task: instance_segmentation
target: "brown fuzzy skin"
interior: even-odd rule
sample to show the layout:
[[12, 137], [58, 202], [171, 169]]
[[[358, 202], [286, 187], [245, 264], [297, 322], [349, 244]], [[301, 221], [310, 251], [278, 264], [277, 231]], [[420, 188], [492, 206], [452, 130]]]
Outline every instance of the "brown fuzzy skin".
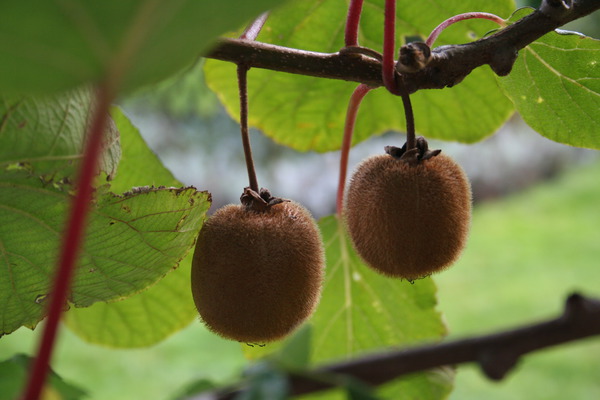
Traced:
[[289, 334], [312, 314], [320, 298], [325, 264], [323, 245], [318, 227], [309, 212], [299, 204], [287, 201], [270, 207], [266, 212], [249, 211], [244, 205], [229, 205], [220, 209], [206, 221], [199, 235], [193, 259], [191, 280], [193, 298], [202, 319], [210, 330], [225, 338], [248, 343], [263, 343], [280, 339]]
[[368, 158], [359, 165], [351, 180], [347, 194], [345, 210], [345, 219], [354, 247], [367, 264], [385, 275], [414, 280], [444, 269], [456, 261], [466, 243], [471, 217], [471, 191], [469, 182], [462, 169], [448, 156], [441, 154], [413, 165], [386, 154]]

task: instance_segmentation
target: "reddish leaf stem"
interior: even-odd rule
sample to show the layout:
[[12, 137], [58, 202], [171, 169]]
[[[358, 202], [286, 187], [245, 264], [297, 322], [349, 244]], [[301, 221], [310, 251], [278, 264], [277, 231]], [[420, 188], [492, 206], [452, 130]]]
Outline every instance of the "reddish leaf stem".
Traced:
[[396, 0], [386, 0], [385, 5], [384, 35], [383, 42], [382, 78], [385, 87], [393, 94], [398, 94], [395, 81], [395, 36]]
[[341, 150], [340, 169], [337, 196], [336, 203], [337, 215], [341, 220], [343, 209], [343, 198], [347, 173], [348, 159], [352, 141], [356, 118], [361, 102], [367, 93], [373, 88], [364, 84], [359, 84], [351, 96], [348, 106], [345, 123], [343, 141]]
[[498, 16], [490, 13], [480, 12], [468, 12], [470, 13], [465, 13], [454, 16], [446, 20], [437, 26], [430, 34], [425, 43], [431, 48], [433, 44], [442, 31], [454, 23], [469, 19], [485, 19], [493, 21], [503, 27], [506, 26], [506, 21]]
[[102, 148], [102, 139], [107, 123], [112, 96], [106, 88], [102, 87], [97, 92], [95, 109], [88, 133], [77, 185], [78, 190], [73, 199], [67, 226], [63, 238], [61, 251], [52, 291], [49, 297], [47, 319], [36, 357], [30, 371], [29, 380], [24, 393], [23, 400], [38, 400], [46, 380], [57, 333], [58, 325], [64, 306], [68, 299], [68, 295], [75, 265], [85, 233], [85, 227], [93, 191], [92, 183], [98, 168], [98, 163]]
[[348, 13], [346, 21], [345, 34], [345, 46], [358, 46], [358, 34], [360, 18], [362, 10], [363, 4], [363, 0], [351, 0], [349, 6]]

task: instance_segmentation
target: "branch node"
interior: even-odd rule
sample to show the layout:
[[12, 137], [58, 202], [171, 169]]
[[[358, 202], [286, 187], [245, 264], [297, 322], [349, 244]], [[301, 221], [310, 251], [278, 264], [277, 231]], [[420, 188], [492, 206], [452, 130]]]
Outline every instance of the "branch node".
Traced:
[[503, 379], [509, 371], [513, 369], [519, 360], [519, 355], [507, 350], [506, 348], [502, 349], [492, 348], [482, 352], [479, 357], [479, 364], [482, 370], [487, 377], [492, 380], [499, 381]]
[[511, 71], [514, 64], [518, 56], [518, 51], [513, 48], [508, 48], [504, 49], [498, 49], [499, 51], [493, 55], [491, 60], [490, 60], [489, 64], [493, 71], [499, 76], [504, 76], [508, 75]]
[[589, 324], [589, 321], [600, 320], [600, 301], [587, 298], [578, 293], [573, 293], [566, 299], [565, 310], [562, 318], [567, 321], [574, 324], [583, 323]]

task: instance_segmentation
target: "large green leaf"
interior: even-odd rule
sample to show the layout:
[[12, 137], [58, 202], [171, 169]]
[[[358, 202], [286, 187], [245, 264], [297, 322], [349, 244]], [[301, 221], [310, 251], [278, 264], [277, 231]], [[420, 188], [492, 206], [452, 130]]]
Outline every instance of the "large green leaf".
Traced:
[[[312, 359], [319, 363], [336, 359], [347, 359], [387, 347], [401, 347], [425, 341], [438, 341], [446, 334], [446, 328], [436, 308], [436, 288], [431, 278], [420, 279], [412, 283], [383, 276], [365, 266], [353, 249], [342, 226], [336, 217], [326, 217], [319, 222], [325, 242], [328, 264], [322, 299], [316, 312], [311, 321], [313, 326]], [[386, 387], [383, 393], [394, 393], [393, 399], [440, 399], [445, 397], [452, 388], [453, 374], [434, 371], [403, 379]]]
[[521, 51], [510, 75], [497, 79], [507, 95], [513, 102], [525, 121], [540, 134], [552, 140], [574, 146], [600, 149], [600, 63], [600, 41], [577, 33], [560, 31], [547, 34]]
[[[340, 147], [347, 102], [357, 84], [255, 69], [249, 71], [250, 124], [262, 130], [276, 141], [299, 150], [329, 151]], [[427, 137], [466, 142], [475, 142], [493, 133], [512, 113], [513, 107], [497, 87], [494, 75], [486, 66], [475, 70], [459, 85], [451, 89], [419, 91], [412, 96], [415, 114], [417, 131]], [[289, 4], [271, 15], [258, 40], [290, 47], [323, 52], [335, 52], [342, 48], [347, 0], [309, 0]], [[408, 0], [400, 0], [398, 4], [397, 32], [399, 42], [405, 35], [426, 37], [435, 26], [452, 15], [473, 10], [490, 12], [507, 17], [514, 8], [514, 1], [449, 0], [428, 3], [428, 12], [423, 12], [421, 3]], [[391, 129], [404, 131], [405, 125], [401, 100], [378, 88], [367, 96], [358, 115], [354, 143]], [[238, 118], [239, 109], [234, 65], [208, 59], [205, 68], [206, 78], [210, 88], [216, 92], [232, 116]], [[362, 45], [381, 51], [383, 24], [383, 0], [366, 0], [361, 20], [360, 40]], [[497, 27], [488, 21], [470, 20], [451, 27], [439, 39], [436, 45], [468, 42]]]
[[0, 90], [4, 92], [22, 92], [45, 93], [74, 87], [83, 83], [110, 80], [127, 90], [163, 78], [188, 64], [209, 46], [216, 36], [239, 25], [261, 12], [282, 2], [275, 0], [257, 0], [249, 1], [223, 0], [216, 2], [212, 0], [126, 0], [31, 0], [27, 1], [11, 0], [4, 1], [0, 21]]
[[[190, 283], [191, 253], [182, 260], [178, 268], [155, 284], [143, 291], [120, 301], [108, 302], [98, 302], [86, 308], [74, 308], [65, 314], [64, 320], [69, 328], [86, 341], [114, 347], [134, 347], [147, 346], [158, 342], [187, 325], [198, 315], [191, 296]], [[147, 146], [136, 128], [118, 108], [114, 108], [111, 114], [122, 135], [123, 156], [115, 180], [111, 182], [111, 191], [120, 192], [128, 190], [135, 184], [146, 184], [171, 186], [180, 184], [162, 164], [157, 157]], [[203, 206], [206, 210], [210, 204], [207, 200]]]
[[[53, 96], [26, 97], [18, 96], [0, 96], [0, 167], [6, 167], [12, 164], [17, 164], [43, 179], [48, 180], [72, 179], [76, 170], [77, 161], [81, 160], [85, 137], [93, 104], [92, 91], [84, 88]], [[105, 150], [101, 162], [101, 168], [110, 178], [114, 174], [121, 155], [119, 133], [111, 119], [104, 135]]]

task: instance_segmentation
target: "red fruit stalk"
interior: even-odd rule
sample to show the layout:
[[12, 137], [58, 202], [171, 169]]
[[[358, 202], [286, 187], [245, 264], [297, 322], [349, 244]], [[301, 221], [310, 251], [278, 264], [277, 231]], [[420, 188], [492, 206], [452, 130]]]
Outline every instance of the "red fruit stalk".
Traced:
[[393, 94], [398, 94], [397, 87], [395, 81], [395, 29], [396, 7], [396, 0], [386, 0], [385, 5], [384, 33], [383, 44], [382, 76], [385, 87]]
[[48, 375], [49, 365], [56, 339], [58, 325], [65, 303], [66, 303], [76, 261], [78, 257], [81, 244], [85, 234], [85, 225], [92, 197], [93, 189], [92, 182], [96, 172], [102, 148], [102, 137], [107, 123], [112, 97], [106, 88], [102, 87], [98, 90], [96, 105], [92, 121], [88, 133], [77, 185], [78, 191], [73, 199], [67, 226], [64, 234], [60, 256], [52, 291], [49, 296], [47, 319], [36, 357], [31, 368], [28, 382], [22, 400], [38, 400]]
[[358, 32], [361, 13], [362, 12], [363, 0], [351, 0], [350, 3], [346, 22], [345, 33], [345, 46], [358, 46]]
[[354, 91], [350, 99], [346, 115], [343, 140], [341, 151], [340, 168], [336, 205], [337, 216], [341, 217], [343, 208], [343, 197], [345, 188], [345, 184], [347, 172], [348, 158], [351, 146], [353, 133], [357, 114], [361, 103], [365, 95], [373, 88], [361, 83]]

